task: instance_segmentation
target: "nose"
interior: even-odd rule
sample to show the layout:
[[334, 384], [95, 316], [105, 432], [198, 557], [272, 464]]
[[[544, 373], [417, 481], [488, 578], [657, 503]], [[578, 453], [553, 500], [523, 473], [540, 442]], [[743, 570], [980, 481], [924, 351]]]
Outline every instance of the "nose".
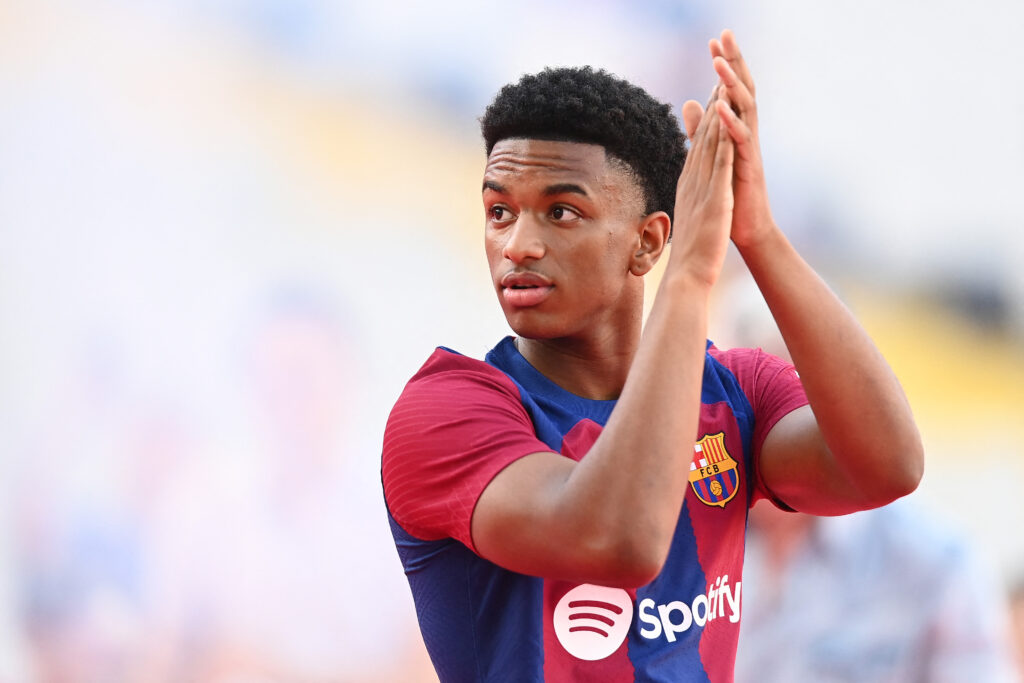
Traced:
[[537, 260], [544, 256], [546, 249], [543, 239], [542, 226], [525, 211], [515, 222], [506, 229], [506, 240], [503, 246], [502, 253], [504, 258], [518, 264], [530, 259]]

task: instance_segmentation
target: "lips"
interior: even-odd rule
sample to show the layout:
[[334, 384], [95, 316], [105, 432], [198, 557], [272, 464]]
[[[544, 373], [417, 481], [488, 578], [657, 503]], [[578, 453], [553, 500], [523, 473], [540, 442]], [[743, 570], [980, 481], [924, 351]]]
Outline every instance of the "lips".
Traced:
[[548, 278], [535, 272], [525, 271], [518, 272], [512, 271], [502, 277], [499, 283], [501, 287], [501, 295], [506, 303], [515, 308], [522, 308], [535, 306], [546, 300], [555, 287]]

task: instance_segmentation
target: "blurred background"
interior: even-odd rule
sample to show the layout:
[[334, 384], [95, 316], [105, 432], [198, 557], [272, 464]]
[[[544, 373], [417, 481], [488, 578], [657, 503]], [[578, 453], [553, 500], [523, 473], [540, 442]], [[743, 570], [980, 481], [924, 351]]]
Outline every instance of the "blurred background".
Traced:
[[[986, 566], [999, 600], [1024, 579], [1024, 191], [1023, 62], [1024, 5], [1003, 0], [815, 3], [810, 0], [695, 2], [660, 0], [386, 3], [306, 0], [0, 0], [0, 681], [435, 681], [419, 639], [412, 602], [387, 526], [379, 481], [380, 444], [388, 411], [404, 385], [437, 344], [480, 357], [508, 331], [492, 292], [482, 249], [479, 186], [484, 160], [476, 119], [501, 85], [547, 65], [594, 64], [633, 81], [674, 106], [707, 96], [714, 84], [706, 42], [727, 25], [735, 30], [757, 80], [763, 145], [775, 216], [808, 259], [854, 308], [904, 382], [925, 439], [929, 464], [915, 503]], [[734, 258], [719, 299], [728, 311], [746, 277]], [[722, 322], [710, 335], [725, 345], [733, 328]]]

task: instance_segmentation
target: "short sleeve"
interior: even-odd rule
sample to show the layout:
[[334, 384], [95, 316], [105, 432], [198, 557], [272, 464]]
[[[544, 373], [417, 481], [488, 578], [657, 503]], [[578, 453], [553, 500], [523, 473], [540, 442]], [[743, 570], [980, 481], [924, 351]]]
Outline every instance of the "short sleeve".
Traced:
[[470, 532], [473, 510], [484, 489], [499, 472], [514, 461], [527, 454], [552, 450], [537, 438], [531, 419], [521, 401], [517, 385], [502, 372], [485, 363], [439, 348], [408, 384], [391, 412], [385, 431], [382, 460], [382, 478], [386, 503], [393, 518], [407, 533], [426, 541], [452, 537], [475, 551]]
[[759, 493], [771, 499], [778, 506], [788, 510], [764, 485], [760, 475], [759, 459], [762, 445], [767, 435], [780, 419], [794, 410], [808, 404], [808, 400], [798, 373], [792, 364], [760, 349], [736, 348], [725, 352], [713, 348], [713, 355], [733, 373], [753, 410], [754, 416], [754, 427], [752, 439], [753, 458], [755, 466], [755, 475]]

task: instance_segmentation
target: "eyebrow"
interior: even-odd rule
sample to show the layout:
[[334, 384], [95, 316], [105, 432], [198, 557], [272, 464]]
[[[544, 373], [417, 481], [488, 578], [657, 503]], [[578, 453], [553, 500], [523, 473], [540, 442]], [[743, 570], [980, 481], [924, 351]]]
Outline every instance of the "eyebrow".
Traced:
[[587, 197], [589, 196], [585, 189], [579, 185], [572, 183], [562, 183], [549, 186], [545, 189], [543, 194], [546, 196], [551, 196], [563, 194], [578, 194]]
[[[578, 194], [588, 198], [590, 196], [583, 187], [574, 183], [558, 183], [545, 188], [543, 192], [544, 196], [551, 196], [563, 194]], [[488, 180], [483, 183], [483, 191], [491, 190], [500, 194], [508, 194], [506, 188], [498, 183]]]

